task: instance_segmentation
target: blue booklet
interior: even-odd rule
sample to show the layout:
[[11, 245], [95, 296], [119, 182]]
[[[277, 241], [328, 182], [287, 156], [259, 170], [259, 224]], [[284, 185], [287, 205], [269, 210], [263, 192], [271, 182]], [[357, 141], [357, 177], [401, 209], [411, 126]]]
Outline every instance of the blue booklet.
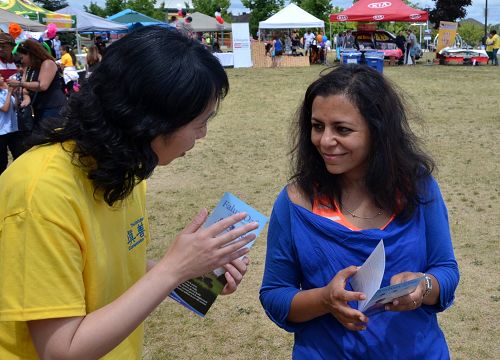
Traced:
[[[212, 272], [203, 276], [189, 280], [179, 285], [169, 296], [198, 315], [204, 317], [213, 303], [226, 285], [225, 272], [224, 268], [218, 268]], [[207, 227], [223, 219], [240, 212], [246, 212], [248, 216], [240, 222], [225, 230], [223, 233], [230, 231], [237, 227], [256, 221], [259, 225], [258, 228], [250, 232], [258, 236], [263, 229], [267, 222], [268, 218], [232, 194], [226, 192], [217, 205], [210, 214], [203, 226]], [[244, 246], [250, 249], [255, 240]]]

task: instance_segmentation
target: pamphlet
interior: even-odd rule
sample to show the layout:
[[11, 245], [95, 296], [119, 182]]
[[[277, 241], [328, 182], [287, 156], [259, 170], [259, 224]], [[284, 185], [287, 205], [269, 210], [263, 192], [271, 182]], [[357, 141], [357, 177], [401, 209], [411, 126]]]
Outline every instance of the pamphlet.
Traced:
[[[209, 309], [223, 289], [226, 283], [224, 268], [219, 268], [211, 272], [200, 277], [189, 280], [179, 285], [169, 296], [198, 315], [204, 317]], [[258, 236], [268, 221], [268, 218], [232, 194], [226, 192], [208, 217], [203, 227], [207, 227], [225, 218], [240, 212], [247, 212], [247, 217], [238, 223], [223, 231], [223, 233], [233, 230], [233, 229], [255, 221], [259, 224], [258, 228], [250, 232]], [[254, 244], [255, 240], [244, 246], [249, 248]]]
[[392, 285], [386, 287], [380, 288], [385, 270], [385, 249], [382, 239], [377, 246], [357, 272], [351, 279], [351, 284], [353, 291], [362, 292], [366, 295], [366, 300], [362, 300], [358, 301], [358, 310], [369, 316], [384, 311], [384, 305], [390, 303], [396, 298], [410, 294], [416, 289], [420, 282], [424, 280], [424, 276], [401, 283]]

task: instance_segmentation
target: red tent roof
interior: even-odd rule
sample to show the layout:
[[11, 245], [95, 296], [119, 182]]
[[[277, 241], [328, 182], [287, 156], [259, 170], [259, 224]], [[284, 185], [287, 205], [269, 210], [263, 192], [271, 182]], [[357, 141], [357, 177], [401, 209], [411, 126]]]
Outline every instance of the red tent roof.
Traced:
[[363, 21], [369, 22], [374, 21], [388, 21], [411, 22], [423, 22], [428, 20], [428, 12], [421, 10], [412, 8], [407, 5], [401, 0], [390, 0], [386, 1], [374, 0], [360, 0], [351, 7], [339, 13], [330, 15], [330, 22]]

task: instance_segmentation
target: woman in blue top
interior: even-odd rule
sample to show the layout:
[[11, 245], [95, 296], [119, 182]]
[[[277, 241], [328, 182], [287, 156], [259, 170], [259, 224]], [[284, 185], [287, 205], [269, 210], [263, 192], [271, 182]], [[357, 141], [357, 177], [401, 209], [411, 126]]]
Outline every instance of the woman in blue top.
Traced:
[[[260, 300], [268, 316], [280, 327], [295, 334], [293, 359], [449, 359], [448, 347], [435, 315], [451, 305], [459, 278], [458, 268], [453, 252], [446, 208], [437, 184], [431, 174], [434, 167], [432, 159], [425, 154], [409, 126], [404, 103], [387, 79], [376, 71], [365, 66], [355, 64], [339, 67], [321, 77], [308, 87], [297, 117], [293, 155], [294, 172], [291, 183], [281, 192], [274, 206], [269, 228], [267, 256]], [[382, 238], [385, 246], [386, 265], [381, 287], [425, 276], [415, 291], [386, 305], [384, 312], [368, 317], [357, 309], [357, 301], [365, 299], [367, 295], [352, 290], [349, 280], [372, 252]]]

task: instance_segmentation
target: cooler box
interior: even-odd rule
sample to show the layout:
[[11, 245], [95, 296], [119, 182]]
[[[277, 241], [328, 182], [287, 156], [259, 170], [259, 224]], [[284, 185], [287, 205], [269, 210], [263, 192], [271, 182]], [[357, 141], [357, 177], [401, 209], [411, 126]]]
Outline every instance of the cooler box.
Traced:
[[345, 64], [359, 64], [361, 59], [361, 53], [359, 52], [343, 52], [341, 53], [342, 63]]
[[371, 67], [375, 69], [381, 73], [383, 72], [384, 62], [384, 52], [375, 51], [371, 51], [369, 52], [365, 52], [364, 56], [366, 65]]

